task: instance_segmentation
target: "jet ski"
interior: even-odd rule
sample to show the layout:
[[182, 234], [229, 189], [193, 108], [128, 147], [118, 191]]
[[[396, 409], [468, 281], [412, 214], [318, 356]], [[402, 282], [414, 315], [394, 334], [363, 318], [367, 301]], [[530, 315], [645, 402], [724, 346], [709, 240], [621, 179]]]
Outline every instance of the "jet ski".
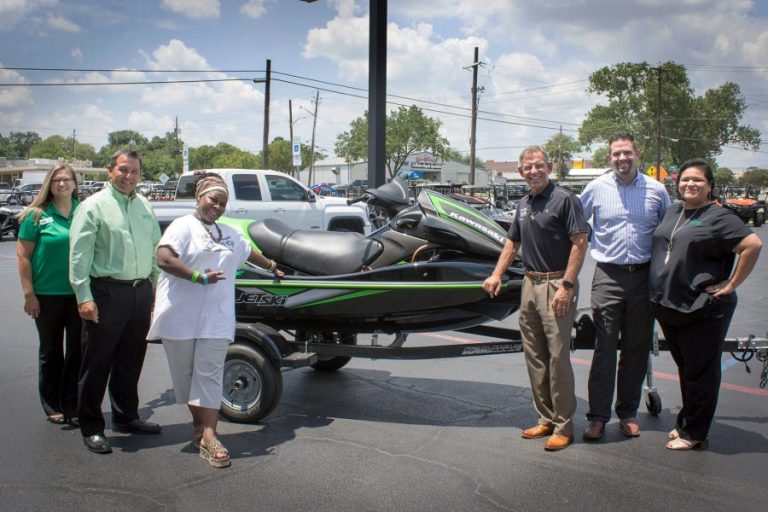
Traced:
[[368, 191], [348, 203], [364, 201], [377, 218], [386, 218], [382, 226], [367, 236], [353, 232], [325, 232], [300, 230], [272, 218], [255, 222], [243, 219], [219, 219], [238, 230], [265, 256], [276, 261], [285, 275], [282, 279], [247, 262], [237, 271], [234, 300], [238, 329], [225, 364], [222, 414], [230, 420], [252, 422], [264, 417], [277, 405], [282, 389], [281, 368], [306, 366], [332, 372], [344, 366], [353, 357], [390, 358], [431, 358], [522, 351], [521, 344], [499, 341], [471, 346], [404, 347], [408, 333], [456, 330], [506, 318], [519, 308], [524, 270], [514, 265], [505, 272], [501, 295], [491, 300], [481, 284], [492, 272], [506, 240], [506, 231], [498, 223], [466, 204], [429, 189], [422, 190], [415, 201], [411, 201], [407, 181], [397, 178], [382, 186]]

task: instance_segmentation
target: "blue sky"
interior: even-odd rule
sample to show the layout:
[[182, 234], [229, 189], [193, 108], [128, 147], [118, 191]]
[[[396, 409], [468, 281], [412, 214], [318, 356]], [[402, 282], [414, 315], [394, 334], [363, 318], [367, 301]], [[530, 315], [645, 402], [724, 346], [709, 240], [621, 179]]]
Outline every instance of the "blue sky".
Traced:
[[[293, 103], [295, 133], [306, 143], [311, 138], [313, 102], [316, 87], [347, 93], [321, 91], [317, 115], [317, 146], [331, 155], [337, 135], [367, 108], [364, 91], [320, 83], [314, 80], [367, 89], [368, 0], [319, 0], [314, 3], [286, 0], [0, 0], [0, 67], [55, 68], [113, 70], [153, 70], [162, 72], [52, 72], [0, 69], [0, 83], [91, 83], [239, 78], [243, 81], [153, 85], [35, 87], [0, 87], [0, 133], [31, 130], [44, 135], [77, 133], [78, 140], [101, 147], [110, 131], [133, 128], [151, 137], [171, 131], [178, 116], [182, 138], [192, 146], [225, 142], [256, 152], [262, 144], [264, 86], [248, 79], [262, 78], [266, 60], [271, 58], [275, 81], [272, 86], [270, 136], [288, 137], [288, 99]], [[692, 84], [699, 92], [732, 80], [740, 85], [750, 107], [744, 121], [768, 136], [768, 8], [766, 0], [535, 0], [389, 0], [388, 93], [435, 103], [416, 103], [443, 122], [442, 133], [457, 150], [468, 152], [471, 73], [463, 68], [471, 63], [474, 46], [480, 47], [480, 109], [486, 112], [478, 123], [477, 154], [482, 159], [515, 160], [522, 146], [544, 142], [560, 128], [573, 136], [586, 112], [602, 99], [584, 92], [589, 74], [600, 67], [621, 62], [674, 60], [687, 66]], [[752, 165], [768, 167], [768, 143], [758, 153], [728, 148], [718, 162], [736, 169]], [[391, 102], [410, 104], [414, 101], [390, 97]], [[197, 73], [177, 74], [170, 70], [193, 70]]]

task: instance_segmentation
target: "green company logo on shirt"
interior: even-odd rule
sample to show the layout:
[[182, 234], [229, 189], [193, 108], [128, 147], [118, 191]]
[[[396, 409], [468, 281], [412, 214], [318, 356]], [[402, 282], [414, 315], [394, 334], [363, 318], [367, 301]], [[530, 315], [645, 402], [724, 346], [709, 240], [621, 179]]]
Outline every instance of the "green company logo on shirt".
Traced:
[[691, 221], [691, 225], [695, 227], [699, 227], [699, 226], [703, 225], [703, 223], [702, 221], [698, 219], [695, 219]]

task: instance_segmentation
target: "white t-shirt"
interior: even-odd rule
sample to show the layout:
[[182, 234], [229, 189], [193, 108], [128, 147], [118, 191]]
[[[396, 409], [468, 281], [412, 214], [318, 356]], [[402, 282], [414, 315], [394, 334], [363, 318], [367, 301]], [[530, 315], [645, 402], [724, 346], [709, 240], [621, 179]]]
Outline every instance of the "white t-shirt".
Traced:
[[209, 227], [214, 236], [218, 236], [217, 225], [223, 234], [220, 242], [215, 242], [194, 215], [188, 215], [172, 221], [158, 244], [170, 247], [187, 266], [202, 273], [206, 269], [223, 271], [225, 279], [209, 285], [203, 285], [162, 272], [159, 277], [151, 326], [147, 338], [181, 340], [197, 338], [214, 338], [234, 340], [235, 328], [235, 315], [234, 296], [236, 270], [247, 260], [252, 246], [242, 235], [229, 226], [218, 223]]

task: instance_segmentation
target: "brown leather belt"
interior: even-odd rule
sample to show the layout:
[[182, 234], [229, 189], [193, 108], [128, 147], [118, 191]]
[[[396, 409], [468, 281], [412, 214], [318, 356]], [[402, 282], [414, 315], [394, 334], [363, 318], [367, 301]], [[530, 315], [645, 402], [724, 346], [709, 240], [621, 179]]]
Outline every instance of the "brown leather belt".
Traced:
[[150, 280], [147, 278], [143, 278], [132, 280], [123, 280], [115, 279], [111, 277], [91, 277], [91, 279], [105, 282], [113, 284], [135, 287], [141, 286], [144, 282]]
[[539, 272], [530, 270], [526, 270], [525, 276], [531, 279], [540, 280], [546, 280], [559, 279], [563, 278], [565, 274], [565, 270], [556, 271], [550, 272]]

